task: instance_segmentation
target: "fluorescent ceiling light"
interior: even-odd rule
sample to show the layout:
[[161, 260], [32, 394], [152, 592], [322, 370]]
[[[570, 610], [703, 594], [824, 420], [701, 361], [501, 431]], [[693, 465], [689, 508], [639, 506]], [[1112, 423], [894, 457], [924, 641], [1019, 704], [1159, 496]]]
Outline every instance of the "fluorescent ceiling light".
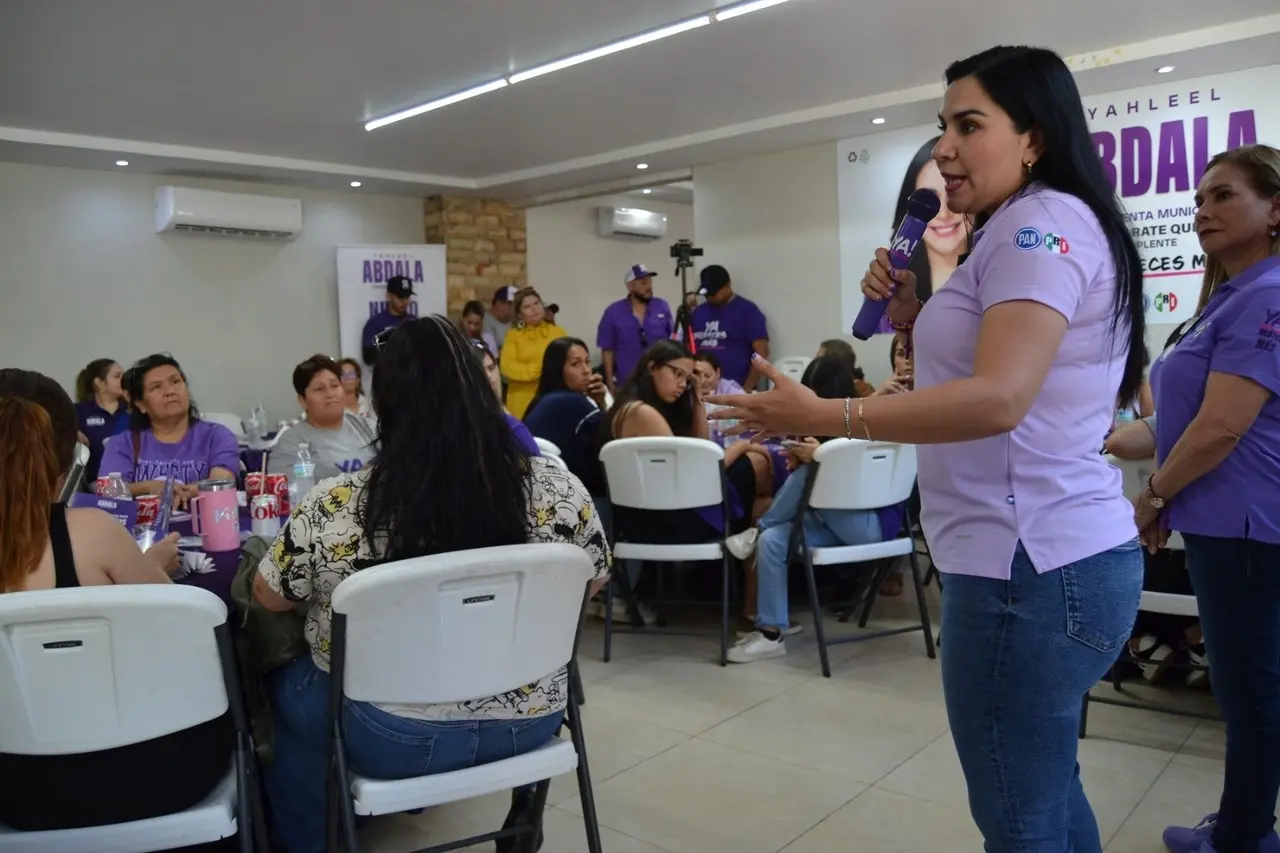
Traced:
[[721, 22], [753, 12], [781, 4], [788, 0], [751, 0], [722, 9], [716, 10], [714, 15], [717, 22]]
[[872, 125], [881, 125], [885, 123], [886, 119], [882, 117], [876, 117], [871, 120]]
[[405, 119], [413, 117], [500, 89], [509, 85], [507, 79], [497, 79], [452, 95], [448, 96], [380, 118], [365, 123], [365, 131], [371, 131]]
[[362, 186], [362, 182], [358, 181], [351, 181], [350, 186], [354, 188], [358, 188]]
[[118, 160], [114, 162], [118, 166], [122, 167], [126, 167], [129, 165], [129, 161], [125, 160]]
[[1165, 74], [1170, 73], [1175, 70], [1175, 67], [1171, 65], [1165, 65], [1167, 66], [1162, 66], [1156, 69], [1156, 73], [1161, 74]]
[[[709, 15], [704, 15], [625, 39], [588, 51], [558, 60], [524, 71], [512, 74], [509, 78], [511, 84], [515, 84], [635, 47], [649, 43], [710, 24], [712, 20]], [[782, 0], [771, 0], [771, 4], [775, 2], [782, 2]]]

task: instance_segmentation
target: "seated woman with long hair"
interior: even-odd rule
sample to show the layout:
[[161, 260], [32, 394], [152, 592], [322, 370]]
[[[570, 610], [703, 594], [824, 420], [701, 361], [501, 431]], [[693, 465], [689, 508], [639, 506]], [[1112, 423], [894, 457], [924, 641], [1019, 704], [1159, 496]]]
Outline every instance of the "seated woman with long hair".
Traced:
[[[69, 397], [53, 379], [27, 370], [0, 369], [0, 518], [0, 594], [102, 585], [170, 582], [169, 573], [178, 566], [177, 533], [158, 543], [144, 554], [124, 527], [113, 517], [96, 508], [70, 509], [55, 502], [74, 457], [77, 440], [76, 411]], [[146, 819], [182, 811], [204, 799], [225, 776], [231, 757], [232, 731], [226, 714], [211, 721], [158, 738], [99, 751], [70, 755], [32, 755], [0, 753], [0, 823], [21, 831], [66, 829]], [[128, 784], [105, 784], [103, 780], [128, 780]]]
[[[620, 390], [601, 426], [601, 443], [616, 439], [655, 436], [693, 437], [709, 440], [708, 421], [694, 375], [695, 361], [688, 349], [676, 341], [661, 340], [651, 346]], [[739, 441], [724, 449], [724, 466], [733, 516], [725, 522], [723, 506], [673, 511], [638, 511], [622, 507], [614, 510], [620, 537], [652, 542], [691, 543], [707, 541], [745, 527], [750, 521], [752, 508], [761, 492], [772, 488], [772, 460], [767, 449], [747, 441]]]
[[495, 354], [483, 340], [471, 338], [469, 342], [472, 350], [480, 360], [486, 379], [503, 412], [504, 418], [521, 447], [530, 455], [536, 456], [541, 454], [532, 434], [526, 425], [510, 413], [502, 403], [503, 392], [501, 372]]
[[[757, 628], [729, 650], [729, 662], [742, 663], [786, 655], [785, 636], [790, 626], [787, 587], [788, 553], [792, 523], [800, 509], [814, 453], [821, 443], [817, 438], [807, 438], [788, 449], [793, 471], [757, 525], [731, 538], [726, 544], [735, 556], [745, 560], [753, 550], [757, 551]], [[893, 538], [900, 530], [904, 519], [903, 504], [874, 510], [827, 510], [811, 513], [805, 518], [805, 533], [810, 547], [871, 544]], [[805, 371], [802, 383], [822, 399], [842, 399], [855, 396], [856, 377], [846, 358], [836, 355], [825, 355], [814, 360]]]
[[[311, 652], [268, 675], [267, 686], [275, 727], [275, 759], [264, 775], [277, 833], [290, 853], [319, 853], [325, 849], [326, 775], [330, 744], [327, 716], [332, 593], [344, 578], [377, 564], [429, 555], [529, 542], [564, 542], [582, 547], [595, 561], [599, 587], [607, 578], [611, 556], [592, 501], [577, 479], [541, 457], [527, 455], [514, 436], [471, 345], [449, 319], [438, 315], [404, 322], [385, 340], [373, 378], [373, 403], [379, 429], [377, 453], [367, 467], [321, 482], [298, 506], [257, 571], [255, 597], [269, 610], [284, 611], [308, 602], [305, 633]], [[383, 705], [347, 700], [343, 710], [348, 756], [354, 772], [377, 778], [392, 779], [455, 771], [538, 749], [558, 733], [567, 699], [567, 677], [564, 668], [510, 693], [453, 704]], [[521, 790], [513, 799], [511, 820], [522, 819], [532, 803], [531, 792]]]
[[562, 457], [571, 472], [581, 480], [592, 495], [604, 494], [603, 480], [597, 452], [597, 439], [606, 392], [603, 378], [591, 370], [589, 350], [582, 340], [566, 337], [552, 342], [544, 355], [538, 389], [526, 412], [523, 422], [535, 436], [551, 442], [560, 448]]

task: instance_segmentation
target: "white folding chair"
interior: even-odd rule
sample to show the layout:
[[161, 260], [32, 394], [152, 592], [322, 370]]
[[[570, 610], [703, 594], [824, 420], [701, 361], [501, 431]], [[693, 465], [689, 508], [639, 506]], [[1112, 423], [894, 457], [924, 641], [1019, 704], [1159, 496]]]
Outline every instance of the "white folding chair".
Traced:
[[62, 488], [57, 499], [57, 503], [65, 503], [70, 500], [71, 496], [80, 491], [83, 484], [86, 469], [90, 456], [89, 448], [83, 444], [77, 443], [75, 447], [73, 463], [66, 475]]
[[806, 357], [799, 356], [795, 357], [785, 357], [778, 360], [775, 365], [778, 370], [785, 375], [797, 381], [800, 381], [805, 371], [813, 360], [811, 357]]
[[242, 419], [237, 415], [229, 413], [209, 412], [201, 412], [201, 418], [206, 421], [220, 425], [230, 430], [240, 442], [247, 442], [247, 436]]
[[534, 440], [542, 456], [547, 457], [562, 457], [561, 449], [554, 443], [546, 439], [535, 437]]
[[196, 587], [158, 584], [86, 587], [0, 594], [0, 753], [37, 756], [75, 755], [140, 743], [215, 720], [230, 709], [237, 736], [233, 767], [206, 800], [181, 813], [111, 825], [47, 831], [19, 831], [0, 826], [0, 851], [8, 853], [144, 853], [218, 841], [238, 833], [241, 853], [267, 848], [247, 714], [241, 693], [225, 604], [216, 595]]
[[[358, 853], [354, 815], [379, 815], [444, 804], [536, 783], [535, 823], [418, 851], [422, 853], [457, 849], [520, 835], [537, 838], [551, 778], [576, 770], [589, 851], [599, 853], [601, 847], [580, 717], [575, 643], [594, 566], [587, 553], [572, 545], [547, 543], [506, 546], [411, 559], [366, 569], [342, 581], [333, 594], [330, 715], [333, 735], [331, 771], [337, 784], [337, 814], [331, 814], [330, 851], [334, 851], [339, 827], [349, 853]], [[504, 694], [569, 667], [566, 719], [572, 740], [555, 739], [540, 749], [508, 759], [453, 772], [396, 780], [365, 778], [348, 771], [340, 709], [344, 700], [424, 704], [451, 703]]]
[[[722, 507], [727, 525], [730, 512], [723, 474], [724, 451], [719, 445], [706, 440], [681, 437], [645, 437], [613, 440], [603, 446], [600, 455], [615, 516], [619, 507], [647, 511], [689, 510], [708, 507]], [[633, 560], [637, 562], [671, 562], [722, 561], [721, 666], [727, 665], [730, 593], [730, 556], [724, 545], [724, 533], [705, 542], [690, 544], [656, 544], [623, 539], [616, 529], [609, 536], [614, 545], [614, 560]], [[606, 591], [605, 611], [604, 662], [610, 661], [613, 627], [612, 608], [614, 583], [621, 585], [629, 607], [634, 608], [633, 594], [625, 571], [615, 571]]]
[[[812, 610], [823, 676], [831, 677], [827, 646], [866, 640], [920, 630], [924, 633], [928, 658], [937, 657], [914, 540], [910, 534], [914, 522], [906, 509], [902, 535], [897, 538], [873, 544], [812, 548], [806, 542], [804, 520], [809, 511], [872, 510], [907, 502], [914, 486], [918, 469], [915, 445], [847, 439], [833, 439], [823, 444], [815, 453], [800, 512], [793, 519], [787, 561], [799, 556], [804, 558], [807, 587]], [[814, 566], [841, 565], [892, 559], [902, 556], [909, 557], [921, 623], [907, 627], [869, 632], [832, 640], [826, 638], [814, 572]], [[872, 579], [858, 628], [865, 628], [876, 594], [879, 577]]]

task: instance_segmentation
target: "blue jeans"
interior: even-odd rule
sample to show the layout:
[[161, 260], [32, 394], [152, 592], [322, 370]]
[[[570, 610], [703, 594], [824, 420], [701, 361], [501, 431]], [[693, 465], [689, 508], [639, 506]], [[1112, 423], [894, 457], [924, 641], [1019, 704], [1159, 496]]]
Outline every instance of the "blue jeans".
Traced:
[[[554, 737], [560, 728], [563, 712], [512, 720], [483, 720], [430, 722], [394, 715], [366, 702], [344, 701], [344, 734], [350, 770], [372, 778], [395, 779], [449, 772], [513, 757], [540, 747]], [[317, 668], [309, 653], [268, 675], [267, 686], [275, 728], [275, 760], [263, 769], [264, 782], [271, 807], [273, 828], [289, 853], [324, 853], [326, 838], [326, 787], [330, 739], [328, 726], [329, 674]]]
[[1218, 853], [1258, 850], [1258, 842], [1273, 830], [1280, 783], [1280, 546], [1252, 541], [1184, 534], [1186, 561], [1197, 600], [1214, 693], [1226, 723], [1226, 761], [1224, 785], [1213, 842]]
[[[761, 531], [757, 549], [758, 592], [757, 597], [757, 626], [780, 629], [789, 626], [788, 576], [788, 550], [792, 521], [799, 510], [809, 470], [807, 466], [795, 470], [778, 492], [770, 509], [759, 521]], [[876, 512], [868, 510], [809, 511], [803, 523], [808, 547], [814, 548], [869, 544], [882, 541], [882, 533]]]
[[1021, 545], [1016, 549], [1008, 581], [948, 573], [942, 596], [946, 642], [941, 648], [943, 686], [950, 726], [967, 784], [971, 813], [983, 836], [987, 853], [1101, 853], [1102, 845], [1096, 821], [1081, 784], [1077, 761], [1078, 731], [1082, 697], [1109, 669], [1132, 631], [1142, 590], [1143, 558], [1136, 541], [1039, 575]]

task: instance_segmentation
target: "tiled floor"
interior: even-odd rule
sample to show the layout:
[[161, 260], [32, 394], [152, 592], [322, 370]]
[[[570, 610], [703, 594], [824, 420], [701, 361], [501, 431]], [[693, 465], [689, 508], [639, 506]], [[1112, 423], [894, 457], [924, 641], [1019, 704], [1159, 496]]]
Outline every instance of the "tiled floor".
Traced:
[[[611, 664], [601, 663], [598, 627], [585, 635], [581, 661], [588, 699], [583, 714], [605, 853], [827, 853], [837, 850], [977, 853], [982, 844], [967, 812], [965, 790], [942, 705], [938, 664], [926, 658], [920, 633], [833, 648], [833, 678], [821, 678], [811, 630], [790, 641], [791, 655], [782, 659], [723, 669], [714, 663], [718, 644], [712, 638], [618, 636]], [[1092, 705], [1089, 737], [1081, 743], [1080, 763], [1108, 850], [1114, 853], [1161, 853], [1160, 830], [1171, 822], [1195, 822], [1215, 807], [1222, 780], [1222, 725], [1148, 712]], [[377, 819], [361, 833], [364, 851], [397, 853], [494, 829], [506, 814], [508, 796], [499, 795], [422, 814]], [[568, 776], [553, 783], [545, 825], [547, 853], [586, 852], [575, 781]]]

